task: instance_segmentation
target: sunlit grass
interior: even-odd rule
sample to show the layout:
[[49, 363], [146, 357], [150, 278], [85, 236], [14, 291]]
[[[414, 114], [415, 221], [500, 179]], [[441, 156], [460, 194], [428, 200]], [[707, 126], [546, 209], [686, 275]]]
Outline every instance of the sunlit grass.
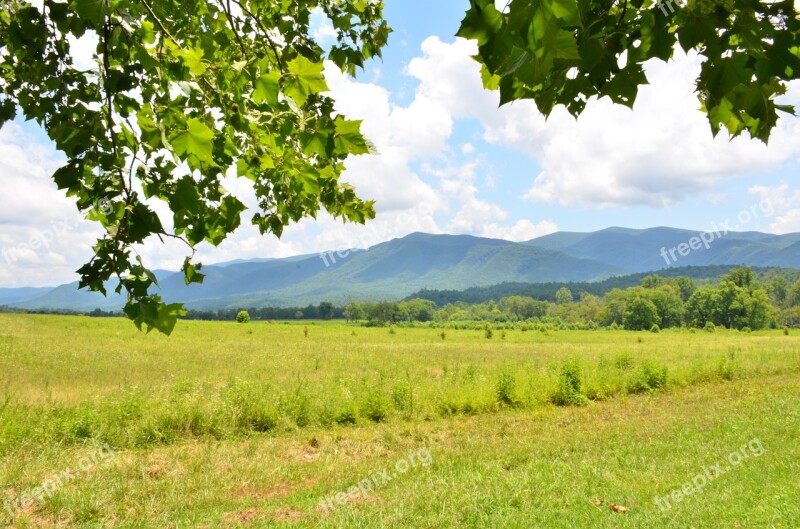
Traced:
[[[0, 315], [0, 492], [13, 499], [107, 443], [116, 451], [114, 460], [102, 463], [16, 518], [17, 527], [49, 526], [61, 521], [73, 527], [613, 527], [800, 527], [800, 447], [800, 334], [666, 331], [657, 334], [604, 331], [507, 332], [487, 340], [483, 331], [442, 330], [365, 328], [337, 323], [227, 323], [181, 322], [173, 338], [140, 335], [128, 321], [65, 317]], [[755, 437], [765, 446], [765, 456], [749, 460], [663, 514], [652, 498], [666, 495]], [[317, 508], [320, 498], [333, 496], [423, 447], [431, 449], [432, 465], [413, 469], [375, 491], [327, 513]], [[553, 406], [567, 365], [579, 365], [584, 406]], [[667, 367], [666, 385], [651, 388], [641, 382], [655, 377], [642, 365]], [[628, 513], [611, 513], [610, 502], [630, 508]]]

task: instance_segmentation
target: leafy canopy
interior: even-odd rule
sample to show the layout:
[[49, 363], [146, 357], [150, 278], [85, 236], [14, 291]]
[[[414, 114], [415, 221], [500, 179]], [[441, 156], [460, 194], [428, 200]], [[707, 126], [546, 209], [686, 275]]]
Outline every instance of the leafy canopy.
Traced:
[[[94, 245], [94, 257], [80, 269], [80, 286], [104, 293], [110, 280], [118, 279], [116, 291], [128, 294], [124, 312], [140, 327], [170, 333], [183, 310], [182, 304], [167, 304], [153, 291], [158, 282], [134, 249], [151, 237], [181, 239], [188, 247], [183, 269], [186, 283], [202, 283], [201, 265], [192, 262], [196, 246], [204, 241], [217, 246], [239, 226], [246, 206], [220, 184], [226, 175], [250, 179], [259, 203], [252, 222], [263, 232], [280, 236], [286, 225], [325, 210], [337, 218], [362, 223], [374, 216], [373, 202], [359, 200], [352, 188], [339, 182], [345, 158], [371, 151], [356, 122], [335, 113], [322, 70], [325, 57], [351, 75], [386, 44], [390, 30], [382, 15], [383, 2], [373, 0], [46, 0], [34, 4], [18, 0], [4, 0], [0, 10], [0, 127], [18, 113], [39, 123], [68, 161], [52, 175], [59, 188], [75, 199], [79, 210], [104, 227], [105, 235]], [[338, 39], [327, 53], [310, 37], [311, 11], [319, 8], [333, 24]], [[97, 40], [92, 68], [82, 69], [75, 62], [74, 42], [83, 36]], [[162, 201], [172, 214], [171, 226], [166, 228], [152, 204]]]
[[546, 117], [558, 105], [564, 105], [573, 116], [580, 115], [591, 97], [609, 97], [613, 102], [633, 107], [639, 86], [648, 83], [642, 64], [653, 58], [669, 61], [678, 45], [685, 51], [696, 50], [703, 60], [696, 92], [715, 136], [724, 126], [734, 137], [745, 131], [766, 143], [778, 117], [778, 111], [794, 113], [793, 107], [776, 104], [775, 98], [786, 91], [786, 82], [800, 78], [800, 16], [794, 0], [510, 0], [504, 9], [498, 9], [494, 0], [470, 0], [470, 6], [459, 31], [460, 36], [478, 41], [484, 86], [499, 90], [502, 104], [523, 99], [532, 99]]

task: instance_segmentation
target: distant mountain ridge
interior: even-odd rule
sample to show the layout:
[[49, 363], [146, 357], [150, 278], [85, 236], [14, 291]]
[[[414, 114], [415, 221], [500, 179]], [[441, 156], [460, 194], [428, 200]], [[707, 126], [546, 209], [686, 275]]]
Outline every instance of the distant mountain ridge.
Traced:
[[[742, 265], [800, 269], [800, 234], [774, 235], [754, 232], [730, 233], [710, 244], [710, 249], [693, 250], [669, 266], [662, 253], [690, 241], [698, 232], [668, 228], [641, 230], [610, 228], [592, 233], [560, 232], [521, 243], [463, 235], [437, 235], [417, 233], [375, 245], [368, 250], [355, 250], [345, 253], [330, 252], [279, 259], [238, 260], [204, 267], [205, 284], [185, 286], [181, 273], [158, 271], [161, 297], [171, 302], [180, 300], [192, 309], [213, 309], [266, 306], [299, 306], [327, 301], [342, 304], [352, 300], [400, 299], [420, 290], [459, 290], [509, 283], [595, 282], [613, 277], [685, 266]], [[77, 282], [52, 289], [0, 289], [0, 304], [29, 309], [57, 309], [87, 311], [95, 309], [118, 310], [125, 302], [115, 294], [105, 298], [96, 293], [77, 290]]]
[[[721, 234], [709, 243], [710, 249], [703, 246], [696, 250], [690, 249], [685, 257], [676, 251], [672, 253], [677, 259], [673, 259], [668, 252], [700, 236], [700, 232], [661, 227], [641, 230], [614, 227], [596, 232], [585, 233], [561, 232], [526, 241], [527, 245], [563, 252], [574, 257], [589, 258], [608, 264], [621, 267], [632, 273], [645, 272], [671, 267], [745, 264], [752, 266], [791, 268], [800, 268], [800, 233], [778, 235], [755, 232], [736, 232]], [[666, 251], [666, 259], [662, 250]]]

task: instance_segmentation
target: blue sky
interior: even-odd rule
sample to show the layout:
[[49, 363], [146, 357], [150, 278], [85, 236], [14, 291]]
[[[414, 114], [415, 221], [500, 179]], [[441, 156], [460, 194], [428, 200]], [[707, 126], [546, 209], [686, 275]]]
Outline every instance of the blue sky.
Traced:
[[[468, 2], [453, 0], [387, 0], [386, 15], [394, 30], [382, 61], [374, 61], [354, 80], [329, 67], [325, 72], [339, 111], [350, 117], [364, 120], [363, 129], [378, 148], [379, 155], [350, 159], [344, 178], [354, 184], [363, 198], [377, 199], [378, 218], [367, 226], [344, 225], [324, 215], [289, 228], [281, 240], [261, 236], [247, 224], [219, 248], [201, 247], [200, 258], [209, 263], [242, 258], [283, 256], [370, 245], [415, 231], [461, 233], [523, 241], [557, 231], [592, 231], [612, 226], [639, 228], [668, 226], [701, 231], [727, 221], [741, 229], [783, 233], [800, 230], [800, 193], [796, 179], [800, 168], [800, 118], [783, 117], [768, 147], [745, 137], [732, 141], [723, 134], [714, 140], [691, 89], [699, 67], [697, 58], [678, 53], [672, 63], [648, 63], [649, 86], [643, 88], [633, 111], [604, 100], [592, 102], [578, 121], [558, 109], [546, 122], [527, 101], [497, 109], [497, 95], [481, 89], [473, 44], [454, 37]], [[19, 121], [0, 130], [0, 171], [6, 191], [0, 201], [0, 286], [55, 285], [77, 278], [73, 272], [91, 256], [90, 246], [99, 234], [97, 227], [81, 219], [71, 200], [60, 195], [49, 177], [61, 159], [37, 127]], [[153, 268], [177, 269], [185, 256], [184, 248], [151, 241], [140, 250]], [[247, 182], [233, 179], [226, 186], [249, 205], [256, 206]], [[314, 30], [323, 43], [331, 31], [319, 16]], [[800, 106], [800, 86], [792, 86], [786, 101]]]

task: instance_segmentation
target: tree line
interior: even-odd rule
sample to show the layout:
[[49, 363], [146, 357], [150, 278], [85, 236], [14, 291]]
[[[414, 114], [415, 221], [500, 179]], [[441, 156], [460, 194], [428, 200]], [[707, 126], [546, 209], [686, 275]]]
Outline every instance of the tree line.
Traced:
[[800, 325], [800, 279], [790, 282], [785, 275], [774, 274], [762, 282], [751, 267], [740, 267], [729, 271], [718, 284], [699, 285], [695, 280], [685, 276], [667, 277], [655, 274], [644, 277], [639, 284], [628, 288], [614, 288], [600, 296], [585, 291], [575, 292], [564, 286], [560, 287], [550, 299], [537, 299], [531, 296], [511, 295], [479, 303], [459, 301], [438, 306], [433, 300], [421, 299], [377, 303], [351, 302], [344, 308], [344, 318], [353, 321], [364, 321], [369, 325], [427, 322], [449, 323], [477, 321], [499, 323], [541, 323], [564, 324], [579, 328], [616, 327], [632, 330], [651, 330], [675, 327], [758, 329]]

